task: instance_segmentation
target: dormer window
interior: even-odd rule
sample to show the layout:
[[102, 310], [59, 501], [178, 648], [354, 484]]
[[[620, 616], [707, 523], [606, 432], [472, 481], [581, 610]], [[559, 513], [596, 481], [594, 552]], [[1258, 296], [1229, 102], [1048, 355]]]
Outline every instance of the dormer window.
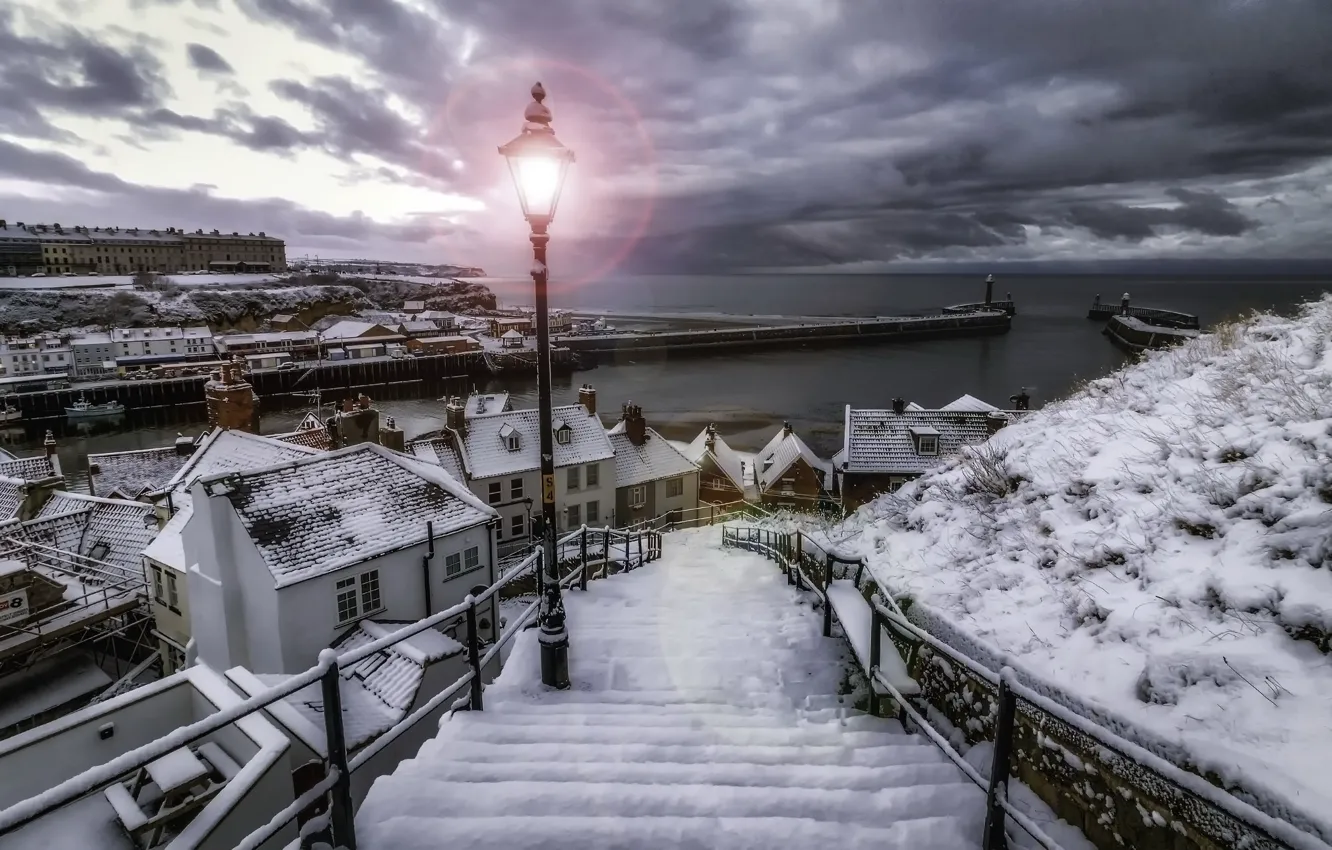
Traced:
[[939, 431], [934, 428], [926, 426], [917, 426], [909, 429], [917, 454], [924, 456], [937, 456], [939, 452]]
[[520, 447], [520, 436], [516, 429], [507, 423], [499, 430], [499, 435], [505, 447], [509, 451], [518, 451]]
[[572, 442], [572, 429], [562, 420], [557, 420], [554, 424], [554, 433], [557, 444], [567, 445]]

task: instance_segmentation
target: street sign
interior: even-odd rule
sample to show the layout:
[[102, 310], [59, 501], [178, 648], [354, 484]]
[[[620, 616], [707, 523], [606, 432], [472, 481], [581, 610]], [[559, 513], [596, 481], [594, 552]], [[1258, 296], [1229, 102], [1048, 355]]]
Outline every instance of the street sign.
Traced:
[[553, 474], [542, 476], [543, 494], [543, 503], [554, 503], [555, 499], [555, 478]]
[[5, 592], [0, 597], [0, 624], [25, 619], [29, 616], [27, 593], [26, 589], [18, 589]]

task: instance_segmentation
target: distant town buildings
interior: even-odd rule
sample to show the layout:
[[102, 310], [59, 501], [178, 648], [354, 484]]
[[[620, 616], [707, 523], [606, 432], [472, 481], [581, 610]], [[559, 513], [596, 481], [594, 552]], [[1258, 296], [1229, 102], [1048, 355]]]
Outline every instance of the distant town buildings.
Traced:
[[0, 218], [0, 276], [119, 274], [150, 272], [168, 274], [186, 271], [245, 272], [280, 272], [287, 268], [285, 241], [265, 234], [195, 230], [190, 234], [180, 228], [153, 229], [73, 226], [66, 228], [60, 224], [10, 223]]

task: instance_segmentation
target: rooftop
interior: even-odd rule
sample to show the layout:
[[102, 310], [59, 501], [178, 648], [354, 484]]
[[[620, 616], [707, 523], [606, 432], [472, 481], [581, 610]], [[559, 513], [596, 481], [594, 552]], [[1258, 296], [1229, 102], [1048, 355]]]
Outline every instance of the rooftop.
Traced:
[[0, 522], [17, 517], [24, 501], [25, 495], [24, 488], [26, 484], [25, 480], [0, 476]]
[[119, 499], [108, 499], [57, 490], [42, 507], [35, 518], [23, 524], [21, 537], [101, 562], [139, 570], [141, 554], [157, 533], [158, 525], [155, 506], [146, 503]]
[[50, 458], [44, 455], [9, 459], [0, 459], [0, 477], [16, 478], [31, 481], [53, 477], [59, 474]]
[[[473, 478], [485, 478], [534, 470], [540, 467], [538, 410], [524, 409], [475, 416], [468, 420], [461, 453], [464, 466]], [[571, 430], [569, 443], [554, 442], [554, 463], [557, 468], [614, 458], [614, 451], [600, 420], [580, 404], [555, 407], [552, 413], [552, 421], [562, 420]], [[517, 448], [512, 450], [500, 432], [508, 427], [517, 438]]]
[[817, 457], [797, 434], [784, 426], [755, 457], [755, 474], [756, 482], [760, 490], [767, 490], [784, 475], [798, 459], [802, 459], [823, 479], [830, 465]]
[[137, 499], [145, 493], [163, 488], [188, 461], [190, 456], [178, 452], [174, 445], [167, 447], [88, 455], [89, 477], [92, 491], [101, 496]]
[[509, 392], [500, 392], [487, 394], [473, 394], [468, 397], [465, 404], [465, 417], [469, 419], [479, 415], [490, 414], [507, 411], [511, 409]]
[[[711, 454], [718, 469], [727, 476], [735, 487], [743, 492], [745, 487], [744, 462], [719, 434], [714, 433]], [[688, 459], [699, 465], [709, 453], [707, 442], [711, 426], [708, 426], [690, 443], [685, 453]]]
[[641, 445], [635, 445], [625, 432], [625, 422], [621, 420], [607, 432], [615, 454], [616, 476], [616, 488], [626, 487], [678, 476], [697, 471], [698, 467], [688, 458], [650, 427], [645, 429], [646, 441]]
[[445, 438], [433, 438], [413, 441], [406, 448], [408, 453], [424, 461], [438, 465], [460, 482], [464, 482], [466, 478], [457, 453], [452, 447], [450, 440]]
[[[838, 470], [852, 472], [886, 472], [917, 473], [937, 465], [941, 459], [957, 453], [962, 446], [978, 445], [987, 441], [991, 435], [987, 419], [994, 414], [1013, 418], [1023, 415], [1023, 411], [976, 410], [972, 409], [906, 410], [899, 414], [890, 409], [856, 409], [846, 406], [843, 448], [833, 460]], [[919, 435], [933, 435], [927, 429], [937, 430], [937, 454], [919, 454], [912, 429]]]
[[273, 575], [277, 588], [325, 574], [426, 540], [428, 521], [438, 536], [487, 522], [496, 514], [438, 466], [370, 443], [339, 450], [291, 460], [266, 469], [209, 476], [201, 480], [214, 498], [227, 498]]
[[388, 337], [397, 338], [401, 336], [396, 330], [377, 323], [348, 320], [342, 320], [329, 327], [321, 333], [321, 338], [326, 341], [346, 340], [364, 338], [368, 339]]

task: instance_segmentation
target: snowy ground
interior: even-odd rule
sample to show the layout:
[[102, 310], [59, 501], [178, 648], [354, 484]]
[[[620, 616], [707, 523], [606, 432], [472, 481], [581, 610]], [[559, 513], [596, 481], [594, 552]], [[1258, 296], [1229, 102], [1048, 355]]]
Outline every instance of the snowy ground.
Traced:
[[541, 686], [537, 632], [519, 637], [505, 672], [486, 691], [486, 711], [458, 713], [441, 723], [440, 734], [389, 776], [378, 779], [356, 816], [362, 850], [414, 850], [448, 845], [509, 850], [574, 847], [591, 850], [705, 847], [721, 850], [819, 847], [930, 850], [979, 848], [984, 795], [928, 741], [906, 733], [896, 721], [859, 715], [839, 698], [846, 660], [843, 643], [821, 636], [821, 618], [771, 563], [752, 553], [718, 549], [720, 531], [715, 528], [670, 534], [660, 562], [590, 584], [587, 592], [567, 592], [572, 688], [554, 692]]
[[1294, 320], [1265, 316], [1147, 358], [1004, 430], [976, 452], [860, 510], [829, 535], [843, 551], [865, 554], [882, 583], [930, 605], [965, 632], [1011, 655], [1021, 665], [1182, 748], [1199, 766], [1289, 803], [1317, 823], [1332, 820], [1332, 784], [1326, 780], [1332, 745], [1332, 464], [1332, 298]]

